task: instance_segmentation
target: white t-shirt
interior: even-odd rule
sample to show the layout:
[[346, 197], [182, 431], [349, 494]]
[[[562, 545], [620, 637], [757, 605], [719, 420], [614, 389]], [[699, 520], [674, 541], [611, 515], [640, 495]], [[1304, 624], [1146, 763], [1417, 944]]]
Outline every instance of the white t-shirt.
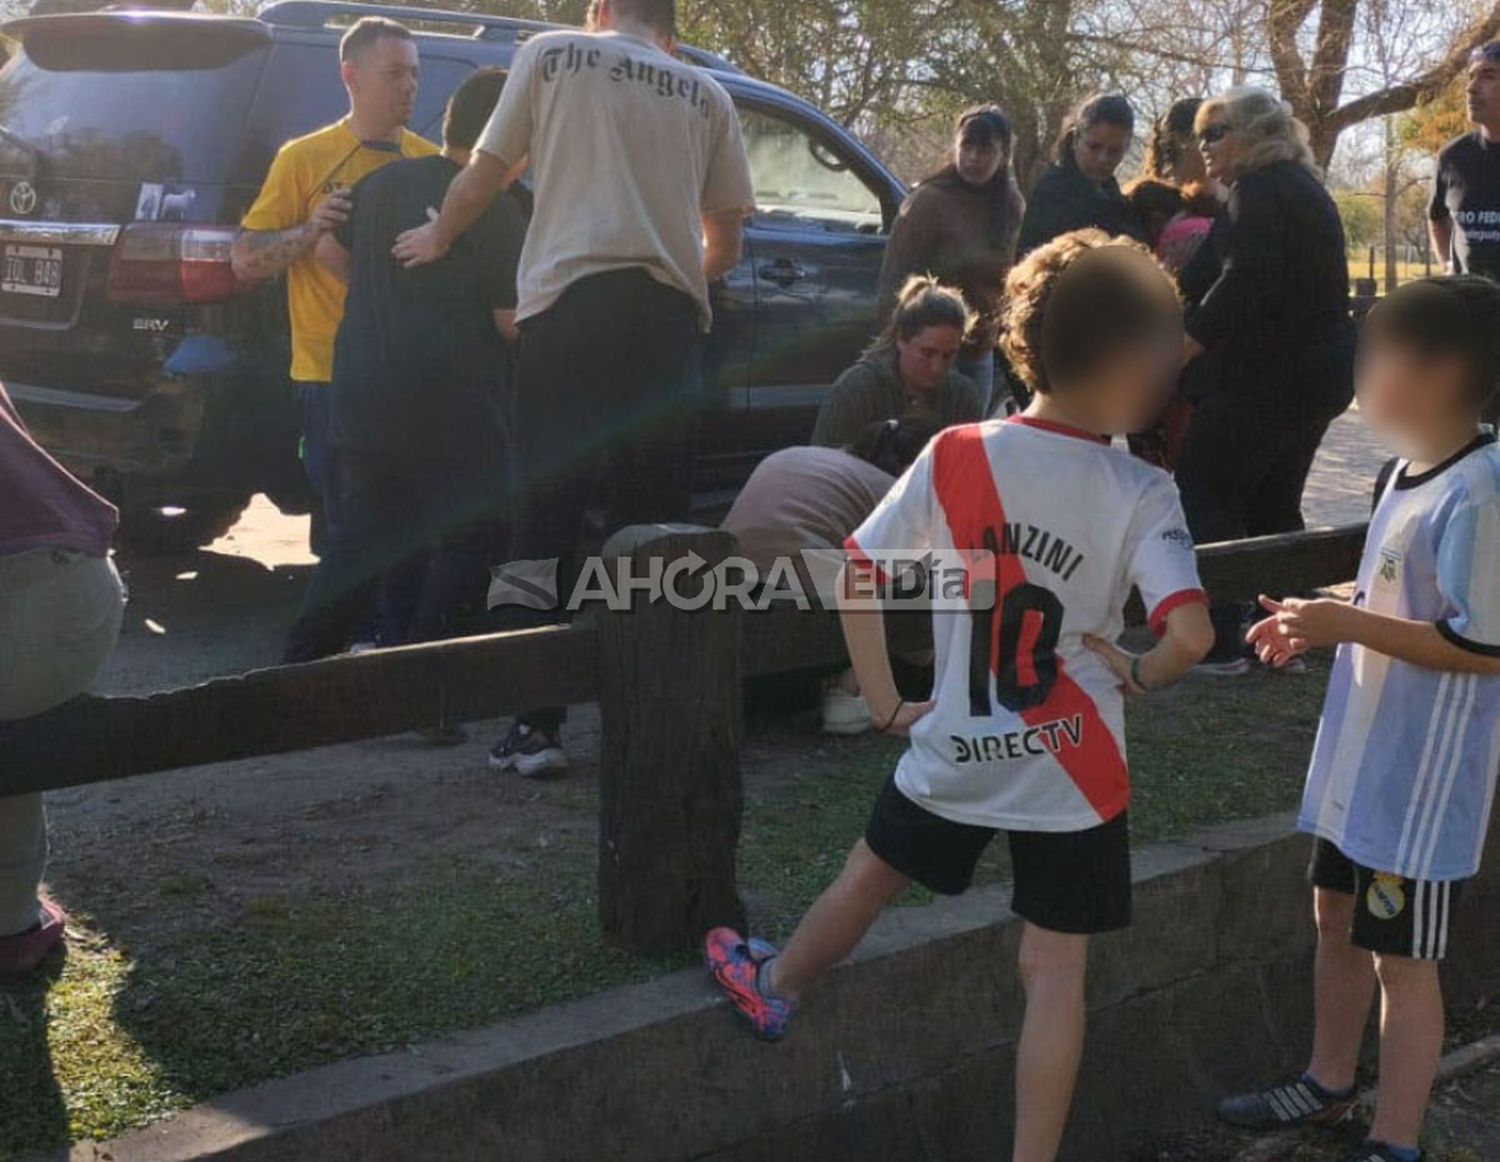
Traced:
[[535, 209], [520, 262], [518, 320], [545, 312], [575, 280], [612, 270], [637, 266], [695, 299], [705, 331], [713, 319], [703, 267], [702, 215], [753, 209], [753, 185], [738, 118], [731, 98], [712, 77], [644, 40], [614, 32], [594, 34], [566, 31], [537, 35], [516, 52], [500, 102], [476, 146], [510, 166], [529, 156], [535, 180]]
[[1124, 812], [1129, 800], [1122, 691], [1105, 664], [1082, 644], [1085, 633], [1112, 640], [1123, 630], [1123, 609], [1133, 585], [1139, 588], [1158, 633], [1172, 609], [1188, 601], [1206, 602], [1176, 488], [1166, 474], [1086, 433], [1021, 417], [949, 429], [939, 435], [846, 544], [855, 561], [869, 566], [925, 553], [989, 551], [995, 554], [994, 609], [934, 612], [936, 708], [916, 725], [896, 774], [897, 787], [912, 801], [947, 820], [979, 826], [1037, 832], [1075, 832], [1099, 826]]

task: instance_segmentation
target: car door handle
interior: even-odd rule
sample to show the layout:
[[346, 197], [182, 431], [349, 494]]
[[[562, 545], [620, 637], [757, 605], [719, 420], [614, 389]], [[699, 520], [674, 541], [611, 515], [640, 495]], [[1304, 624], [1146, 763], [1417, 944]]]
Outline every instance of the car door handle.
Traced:
[[783, 257], [762, 265], [757, 270], [758, 277], [785, 287], [790, 286], [807, 278], [806, 272], [800, 263]]

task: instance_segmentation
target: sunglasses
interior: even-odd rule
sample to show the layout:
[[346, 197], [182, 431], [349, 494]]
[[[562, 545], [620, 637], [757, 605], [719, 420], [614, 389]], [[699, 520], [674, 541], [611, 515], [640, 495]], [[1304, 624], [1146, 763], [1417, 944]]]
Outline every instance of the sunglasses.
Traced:
[[1471, 63], [1477, 64], [1482, 62], [1491, 63], [1500, 63], [1500, 41], [1493, 41], [1474, 49], [1471, 54]]
[[1228, 124], [1222, 123], [1216, 123], [1204, 127], [1197, 135], [1201, 144], [1207, 145], [1216, 144], [1225, 138], [1232, 130]]

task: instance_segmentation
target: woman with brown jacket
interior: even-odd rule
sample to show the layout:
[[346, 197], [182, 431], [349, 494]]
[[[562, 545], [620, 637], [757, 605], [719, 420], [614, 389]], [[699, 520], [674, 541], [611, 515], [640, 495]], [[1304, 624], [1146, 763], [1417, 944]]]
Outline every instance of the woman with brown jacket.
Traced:
[[992, 104], [966, 110], [959, 118], [950, 163], [917, 186], [903, 204], [887, 248], [880, 283], [880, 323], [890, 319], [899, 293], [912, 275], [933, 275], [940, 283], [957, 288], [977, 317], [977, 324], [967, 336], [955, 369], [979, 386], [982, 399], [992, 407], [996, 402], [995, 350], [999, 329], [1005, 279], [1013, 263], [1025, 204], [1011, 167], [1012, 127], [1004, 112]]

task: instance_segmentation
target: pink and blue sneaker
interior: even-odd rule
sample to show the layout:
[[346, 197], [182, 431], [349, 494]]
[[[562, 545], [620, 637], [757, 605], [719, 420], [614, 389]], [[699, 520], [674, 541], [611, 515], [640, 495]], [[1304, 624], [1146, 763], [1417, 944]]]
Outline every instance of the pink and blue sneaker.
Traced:
[[784, 1034], [793, 1010], [792, 1003], [772, 993], [762, 985], [762, 971], [779, 953], [769, 942], [753, 938], [747, 939], [732, 928], [722, 927], [709, 932], [705, 940], [705, 960], [717, 987], [727, 997], [736, 1013], [746, 1022], [757, 1036], [768, 1041], [778, 1041]]

